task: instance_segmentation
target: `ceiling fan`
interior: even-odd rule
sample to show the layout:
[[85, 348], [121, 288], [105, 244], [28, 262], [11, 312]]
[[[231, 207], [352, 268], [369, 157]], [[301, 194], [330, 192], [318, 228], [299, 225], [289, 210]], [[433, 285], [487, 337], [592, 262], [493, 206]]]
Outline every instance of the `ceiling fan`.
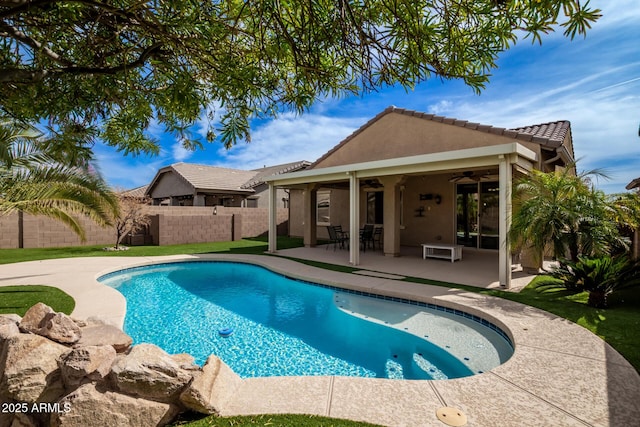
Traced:
[[383, 183], [382, 185], [377, 179], [367, 179], [363, 181], [363, 186], [371, 188], [379, 188], [383, 187]]
[[488, 171], [483, 174], [477, 173], [473, 171], [465, 171], [460, 174], [455, 175], [448, 181], [454, 183], [472, 183], [482, 181], [487, 181], [494, 180], [498, 179], [498, 175], [492, 174]]

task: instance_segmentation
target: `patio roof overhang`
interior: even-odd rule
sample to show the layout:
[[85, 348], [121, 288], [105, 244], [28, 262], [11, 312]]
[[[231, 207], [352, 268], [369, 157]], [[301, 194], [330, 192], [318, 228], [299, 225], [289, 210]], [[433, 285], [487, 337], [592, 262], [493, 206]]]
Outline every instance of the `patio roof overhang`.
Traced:
[[370, 178], [394, 175], [404, 175], [493, 166], [497, 165], [503, 157], [512, 157], [511, 163], [521, 170], [526, 171], [532, 169], [532, 162], [537, 161], [537, 154], [519, 143], [515, 142], [506, 144], [428, 154], [349, 164], [345, 165], [308, 170], [266, 177], [264, 181], [276, 186], [292, 186], [313, 183], [344, 181], [355, 174], [357, 178]]

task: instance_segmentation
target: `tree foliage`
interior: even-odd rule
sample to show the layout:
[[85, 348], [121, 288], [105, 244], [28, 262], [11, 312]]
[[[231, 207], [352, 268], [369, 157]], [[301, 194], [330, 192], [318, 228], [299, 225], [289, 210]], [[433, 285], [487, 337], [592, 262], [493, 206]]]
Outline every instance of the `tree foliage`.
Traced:
[[44, 215], [62, 221], [84, 240], [85, 232], [77, 216], [87, 216], [99, 224], [107, 226], [118, 211], [117, 198], [98, 174], [87, 168], [61, 163], [41, 149], [50, 145], [50, 141], [40, 139], [42, 135], [33, 127], [0, 118], [0, 215], [21, 211], [35, 215]]
[[[0, 109], [15, 119], [35, 123], [46, 120], [55, 131], [72, 129], [96, 136], [125, 153], [158, 153], [159, 147], [148, 131], [156, 124], [179, 137], [187, 148], [200, 147], [200, 139], [188, 130], [204, 117], [207, 141], [219, 138], [228, 147], [240, 139], [250, 140], [249, 121], [251, 117], [274, 117], [281, 111], [305, 111], [318, 97], [358, 94], [390, 85], [400, 85], [408, 89], [429, 78], [459, 79], [479, 91], [487, 82], [499, 54], [513, 45], [522, 35], [540, 43], [544, 35], [561, 27], [568, 38], [584, 34], [601, 15], [582, 0], [373, 0], [364, 2], [349, 0], [237, 0], [200, 2], [188, 0], [0, 0]], [[215, 129], [215, 113], [220, 114], [220, 129]]]
[[510, 234], [516, 245], [523, 246], [529, 245], [541, 254], [548, 248], [552, 249], [555, 258], [561, 260], [568, 259], [576, 263], [580, 256], [598, 256], [610, 254], [628, 249], [628, 243], [623, 236], [622, 231], [623, 226], [632, 229], [640, 225], [640, 199], [636, 193], [607, 195], [593, 186], [589, 177], [596, 175], [605, 176], [601, 172], [591, 171], [576, 175], [572, 166], [561, 171], [547, 173], [535, 170], [529, 175], [521, 179], [515, 186], [514, 209]]

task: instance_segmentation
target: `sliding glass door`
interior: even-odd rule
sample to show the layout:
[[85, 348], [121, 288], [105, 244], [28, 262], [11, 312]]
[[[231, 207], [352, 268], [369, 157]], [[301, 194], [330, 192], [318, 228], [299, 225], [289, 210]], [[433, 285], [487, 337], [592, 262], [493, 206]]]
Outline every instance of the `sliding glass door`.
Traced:
[[498, 195], [499, 187], [497, 182], [480, 182], [467, 184], [457, 184], [456, 189], [457, 211], [456, 239], [458, 244], [470, 247], [486, 249], [498, 249], [499, 235], [499, 200]]

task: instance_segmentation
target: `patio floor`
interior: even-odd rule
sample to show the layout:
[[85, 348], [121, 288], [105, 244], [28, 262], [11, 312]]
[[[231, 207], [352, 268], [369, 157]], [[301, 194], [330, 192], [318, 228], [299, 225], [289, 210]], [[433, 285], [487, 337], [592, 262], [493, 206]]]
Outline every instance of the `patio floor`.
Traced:
[[[385, 257], [381, 250], [369, 250], [360, 252], [360, 264], [356, 267], [364, 270], [402, 276], [408, 276], [486, 288], [499, 288], [498, 267], [498, 251], [478, 250], [464, 247], [462, 259], [454, 262], [444, 259], [431, 258], [423, 259], [420, 247], [401, 246], [400, 257]], [[346, 266], [350, 266], [348, 250], [338, 248], [334, 250], [333, 244], [314, 247], [307, 247], [279, 250], [277, 255]], [[520, 264], [513, 264], [512, 269], [512, 281], [510, 291], [517, 292], [526, 286], [535, 276], [523, 272]]]

